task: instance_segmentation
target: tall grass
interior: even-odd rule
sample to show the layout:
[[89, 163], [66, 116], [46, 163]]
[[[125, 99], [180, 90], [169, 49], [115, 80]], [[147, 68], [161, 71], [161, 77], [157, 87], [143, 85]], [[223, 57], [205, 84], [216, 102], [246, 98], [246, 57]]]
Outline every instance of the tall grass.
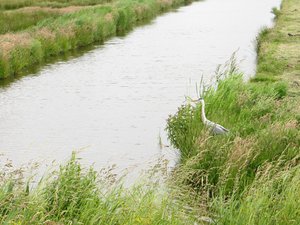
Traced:
[[219, 198], [214, 198], [211, 205], [215, 214], [219, 215], [217, 221], [221, 224], [289, 224], [297, 224], [300, 222], [299, 211], [299, 171], [299, 165], [295, 166], [291, 164], [282, 165], [270, 164], [269, 163], [264, 165], [259, 176], [256, 177], [253, 183], [246, 188], [244, 192], [240, 195], [235, 194], [227, 200]]
[[[275, 27], [270, 29], [266, 27], [262, 27], [258, 34], [256, 39], [254, 42], [255, 51], [258, 53], [257, 62], [258, 63], [255, 77], [251, 78], [250, 82], [274, 82], [282, 78], [282, 76], [286, 70], [288, 65], [291, 61], [287, 55], [281, 55], [280, 50], [286, 44], [290, 42], [290, 40], [287, 40], [286, 37], [287, 33], [283, 32], [279, 29]], [[275, 14], [276, 21], [279, 21], [279, 24], [282, 24], [282, 20], [285, 18], [281, 16], [283, 12], [275, 7], [271, 8], [271, 13]], [[283, 1], [281, 5], [286, 5], [288, 1]], [[287, 7], [281, 7], [282, 9]]]
[[35, 164], [33, 170], [25, 170], [25, 167], [14, 170], [9, 163], [0, 173], [1, 184], [0, 189], [0, 223], [3, 224], [191, 224], [198, 220], [191, 211], [186, 212], [184, 199], [180, 197], [179, 193], [176, 189], [170, 190], [167, 183], [163, 184], [167, 176], [167, 161], [160, 159], [147, 170], [131, 185], [126, 185], [126, 174], [115, 174], [114, 166], [107, 167], [97, 172], [92, 167], [84, 168], [76, 157], [75, 151], [71, 158], [67, 163], [60, 165], [58, 169], [45, 173], [43, 177], [39, 179], [37, 183], [32, 183], [38, 177], [32, 172], [40, 169]]
[[230, 135], [212, 136], [203, 124], [199, 104], [194, 108], [188, 104], [181, 107], [176, 114], [169, 117], [167, 126], [168, 136], [173, 146], [179, 149], [182, 157], [180, 171], [186, 173], [185, 181], [200, 191], [209, 189], [210, 196], [222, 191], [224, 195], [241, 194], [248, 185], [252, 184], [265, 165], [277, 165], [278, 170], [293, 163], [299, 155], [300, 138], [299, 125], [300, 121], [299, 112], [299, 106], [290, 101], [286, 101], [287, 91], [287, 84], [283, 82], [271, 83], [244, 83], [242, 74], [236, 70], [236, 66], [233, 57], [218, 83], [217, 88], [211, 86], [202, 92], [201, 97], [206, 101], [206, 114], [207, 118], [222, 125], [231, 131]]
[[0, 34], [4, 34], [10, 31], [11, 32], [21, 31], [29, 27], [37, 25], [37, 23], [49, 17], [56, 18], [62, 15], [62, 13], [58, 11], [47, 11], [40, 9], [42, 10], [22, 11], [16, 11], [8, 12], [0, 11]]
[[59, 8], [73, 6], [84, 6], [102, 4], [109, 2], [111, 2], [111, 0], [60, 0], [53, 0], [49, 1], [39, 0], [1, 0], [0, 5], [0, 9], [5, 10], [12, 10], [21, 8], [26, 7], [39, 6], [46, 7]]

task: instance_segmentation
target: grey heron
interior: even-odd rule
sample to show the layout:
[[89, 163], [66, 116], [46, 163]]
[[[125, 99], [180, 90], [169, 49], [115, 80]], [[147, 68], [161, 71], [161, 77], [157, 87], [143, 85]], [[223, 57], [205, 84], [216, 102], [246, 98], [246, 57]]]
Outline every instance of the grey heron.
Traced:
[[201, 102], [202, 104], [202, 119], [205, 126], [209, 127], [209, 130], [215, 135], [219, 135], [225, 134], [229, 132], [231, 132], [230, 131], [222, 126], [207, 119], [205, 115], [205, 103], [203, 99], [201, 98], [197, 99], [199, 100], [193, 100], [190, 102]]

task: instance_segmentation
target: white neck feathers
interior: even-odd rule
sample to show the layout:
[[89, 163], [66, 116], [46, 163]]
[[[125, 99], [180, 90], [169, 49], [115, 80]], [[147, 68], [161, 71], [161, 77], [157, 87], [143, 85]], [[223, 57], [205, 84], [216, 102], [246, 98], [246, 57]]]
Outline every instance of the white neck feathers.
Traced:
[[206, 119], [207, 121], [205, 114], [205, 103], [203, 99], [201, 100], [200, 100], [202, 104], [202, 119], [204, 124], [206, 124]]

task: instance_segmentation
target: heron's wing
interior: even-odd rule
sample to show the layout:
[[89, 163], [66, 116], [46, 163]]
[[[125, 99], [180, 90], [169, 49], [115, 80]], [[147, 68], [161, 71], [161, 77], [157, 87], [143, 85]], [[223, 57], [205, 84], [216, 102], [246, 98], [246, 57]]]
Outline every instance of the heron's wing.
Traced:
[[218, 127], [223, 130], [227, 132], [231, 132], [229, 130], [218, 124], [217, 123], [217, 127]]
[[230, 131], [222, 126], [211, 121], [207, 120], [206, 123], [207, 126], [211, 128], [209, 130], [215, 134], [223, 134], [229, 132], [230, 132]]

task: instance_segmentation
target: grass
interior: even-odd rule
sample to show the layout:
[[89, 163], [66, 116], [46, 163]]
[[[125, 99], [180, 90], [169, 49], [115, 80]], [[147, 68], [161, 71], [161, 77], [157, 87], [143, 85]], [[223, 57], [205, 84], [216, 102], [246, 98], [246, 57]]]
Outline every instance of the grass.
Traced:
[[256, 181], [248, 187], [242, 195], [233, 195], [226, 200], [219, 198], [215, 198], [212, 202], [212, 206], [215, 210], [215, 214], [220, 215], [217, 220], [221, 224], [241, 224], [242, 222], [246, 224], [297, 224], [300, 222], [299, 217], [299, 170], [299, 166], [292, 167], [286, 164], [285, 168], [280, 171], [276, 167], [276, 165], [265, 165], [268, 167], [263, 170], [264, 174], [254, 180]]
[[16, 11], [8, 12], [0, 11], [0, 34], [4, 34], [8, 32], [14, 32], [23, 30], [29, 27], [34, 26], [41, 21], [47, 18], [57, 18], [63, 14], [58, 11], [59, 10], [51, 11], [47, 11], [40, 9], [41, 10], [23, 11]]
[[[206, 101], [206, 114], [207, 118], [222, 125], [231, 131], [230, 135], [212, 136], [202, 123], [199, 104], [194, 108], [187, 104], [180, 107], [177, 113], [169, 117], [167, 128], [169, 138], [173, 146], [180, 150], [181, 160], [172, 173], [168, 172], [165, 161], [160, 161], [147, 171], [131, 186], [126, 185], [126, 176], [121, 174], [115, 175], [114, 168], [106, 168], [98, 172], [82, 166], [74, 153], [69, 161], [37, 180], [35, 173], [39, 168], [34, 164], [28, 170], [24, 167], [14, 170], [8, 161], [0, 174], [0, 220], [2, 224], [158, 224], [205, 224], [209, 221], [220, 224], [299, 224], [300, 200], [299, 195], [300, 111], [299, 64], [298, 46], [300, 42], [300, 37], [286, 35], [300, 33], [297, 24], [300, 14], [296, 9], [300, 7], [298, 1], [284, 0], [280, 9], [271, 9], [277, 17], [276, 27], [269, 29], [262, 29], [256, 42], [258, 57], [257, 75], [246, 84], [243, 80], [243, 74], [238, 71], [234, 55], [224, 68], [218, 67], [216, 71], [217, 84], [212, 86], [199, 85], [199, 95]], [[23, 32], [3, 35], [9, 41], [1, 42], [1, 48], [11, 50], [2, 53], [1, 66], [10, 74], [28, 64], [21, 57], [33, 60], [78, 46], [86, 44], [118, 29], [123, 29], [130, 23], [148, 16], [153, 13], [153, 8], [163, 10], [162, 2], [159, 7], [154, 3], [120, 1], [114, 5], [99, 6], [41, 21], [35, 26]], [[19, 52], [27, 52], [25, 56]]]
[[[259, 49], [257, 49], [259, 55], [258, 62], [257, 74], [251, 81], [266, 81], [268, 80], [273, 81], [278, 79], [282, 79], [291, 84], [295, 81], [295, 84], [299, 82], [298, 72], [299, 74], [299, 51], [300, 37], [298, 36], [292, 37], [288, 36], [288, 32], [294, 35], [300, 33], [299, 26], [294, 22], [300, 20], [300, 15], [297, 9], [300, 7], [300, 3], [290, 0], [284, 0], [281, 5], [281, 9], [280, 10], [272, 8], [272, 12], [276, 15], [276, 26], [270, 30], [265, 29], [260, 33], [259, 44]], [[288, 92], [294, 92], [294, 95], [298, 95], [297, 87], [290, 87]]]
[[10, 164], [6, 164], [0, 175], [1, 180], [0, 193], [0, 223], [3, 224], [190, 224], [196, 222], [197, 218], [193, 216], [192, 212], [187, 213], [184, 204], [186, 204], [184, 198], [180, 197], [180, 193], [177, 189], [168, 190], [168, 186], [161, 185], [167, 177], [167, 161], [161, 159], [155, 162], [131, 185], [126, 185], [125, 178], [127, 178], [126, 173], [116, 175], [114, 166], [107, 167], [98, 172], [94, 171], [92, 167], [86, 169], [81, 165], [74, 151], [70, 160], [58, 167], [52, 167], [52, 172], [46, 172], [41, 178], [33, 173], [40, 168], [40, 165], [34, 164], [26, 169], [24, 166], [19, 169], [12, 168]]
[[49, 1], [39, 0], [11, 0], [2, 0], [0, 3], [0, 9], [5, 10], [13, 10], [22, 8], [27, 7], [34, 7], [38, 6], [39, 7], [43, 7], [60, 8], [72, 6], [91, 6], [99, 4], [103, 4], [111, 1], [109, 0], [59, 0], [53, 0]]

